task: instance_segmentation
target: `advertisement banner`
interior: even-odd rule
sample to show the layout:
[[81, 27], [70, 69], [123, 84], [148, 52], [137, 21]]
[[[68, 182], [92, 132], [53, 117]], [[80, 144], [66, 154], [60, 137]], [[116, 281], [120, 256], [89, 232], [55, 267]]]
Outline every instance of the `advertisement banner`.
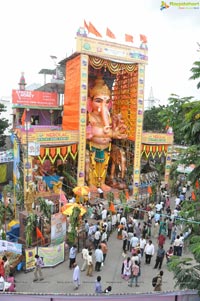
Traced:
[[43, 257], [44, 265], [46, 267], [50, 267], [55, 266], [60, 263], [64, 261], [64, 242], [58, 245], [46, 247], [39, 247], [38, 250], [38, 255], [42, 257]]
[[0, 240], [0, 253], [4, 252], [5, 251], [9, 252], [13, 252], [13, 253], [21, 255], [22, 253], [22, 244], [15, 243], [3, 240]]
[[36, 248], [28, 248], [30, 249], [25, 249], [25, 254], [26, 266], [26, 270], [32, 270], [35, 266], [35, 262]]
[[52, 214], [51, 221], [51, 243], [54, 245], [62, 243], [64, 240], [65, 242], [66, 232], [66, 216], [60, 213], [58, 213], [53, 215]]
[[58, 107], [58, 94], [54, 92], [31, 91], [25, 90], [24, 91], [20, 90], [12, 90], [12, 103], [15, 104], [29, 106], [49, 107]]

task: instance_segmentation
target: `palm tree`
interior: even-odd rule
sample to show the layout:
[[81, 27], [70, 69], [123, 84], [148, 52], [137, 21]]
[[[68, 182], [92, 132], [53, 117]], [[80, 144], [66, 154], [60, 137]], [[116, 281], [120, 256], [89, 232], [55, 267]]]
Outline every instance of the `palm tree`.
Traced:
[[[197, 61], [193, 63], [193, 66], [190, 70], [193, 74], [189, 79], [195, 80], [200, 78], [200, 61]], [[197, 85], [197, 89], [199, 89], [200, 87], [200, 82], [198, 82]]]

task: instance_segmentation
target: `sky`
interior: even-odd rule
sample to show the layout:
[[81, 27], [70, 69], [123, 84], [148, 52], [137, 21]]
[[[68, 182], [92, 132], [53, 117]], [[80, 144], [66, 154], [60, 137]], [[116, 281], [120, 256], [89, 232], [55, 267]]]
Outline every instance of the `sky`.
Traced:
[[139, 47], [140, 43], [139, 38], [140, 33], [146, 35], [148, 40], [148, 62], [145, 75], [145, 100], [148, 99], [152, 87], [154, 97], [159, 100], [161, 104], [166, 104], [171, 92], [181, 97], [192, 96], [196, 99], [200, 99], [200, 92], [196, 87], [197, 82], [189, 80], [191, 74], [190, 70], [194, 61], [199, 60], [200, 53], [196, 42], [200, 42], [200, 9], [181, 9], [171, 6], [160, 11], [161, 1], [155, 0], [103, 0], [99, 1], [93, 0], [27, 0], [8, 0], [0, 2], [1, 17], [0, 22], [0, 36], [1, 40], [0, 47], [0, 97], [11, 97], [12, 89], [17, 89], [21, 73], [24, 72], [27, 86], [33, 83], [43, 83], [43, 76], [38, 74], [41, 69], [46, 68], [53, 69], [55, 62], [49, 57], [52, 55], [56, 56], [58, 62], [75, 52], [75, 39], [78, 28], [84, 24], [85, 19], [87, 23], [91, 22], [106, 40], [106, 30], [107, 26], [115, 35], [117, 42], [126, 44], [124, 39], [125, 33], [134, 36], [134, 42], [132, 46]]

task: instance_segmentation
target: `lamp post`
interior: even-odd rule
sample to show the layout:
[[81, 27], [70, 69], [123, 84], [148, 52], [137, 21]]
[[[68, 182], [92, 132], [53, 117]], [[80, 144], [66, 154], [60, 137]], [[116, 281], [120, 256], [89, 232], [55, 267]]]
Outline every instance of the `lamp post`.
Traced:
[[28, 133], [30, 129], [30, 122], [28, 121], [25, 122], [26, 139], [26, 159], [25, 157], [26, 163], [25, 162], [26, 170], [26, 189], [28, 189], [29, 175], [29, 167], [30, 169], [29, 162], [29, 156], [28, 145], [29, 141], [28, 138]]

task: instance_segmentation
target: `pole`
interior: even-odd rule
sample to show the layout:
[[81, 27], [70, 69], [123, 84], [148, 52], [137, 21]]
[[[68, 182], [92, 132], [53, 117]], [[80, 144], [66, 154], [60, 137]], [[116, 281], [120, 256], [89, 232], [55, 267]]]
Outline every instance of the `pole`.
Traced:
[[28, 190], [29, 174], [29, 158], [28, 145], [29, 141], [28, 137], [28, 133], [30, 128], [30, 122], [26, 121], [25, 123], [26, 137], [26, 189]]

